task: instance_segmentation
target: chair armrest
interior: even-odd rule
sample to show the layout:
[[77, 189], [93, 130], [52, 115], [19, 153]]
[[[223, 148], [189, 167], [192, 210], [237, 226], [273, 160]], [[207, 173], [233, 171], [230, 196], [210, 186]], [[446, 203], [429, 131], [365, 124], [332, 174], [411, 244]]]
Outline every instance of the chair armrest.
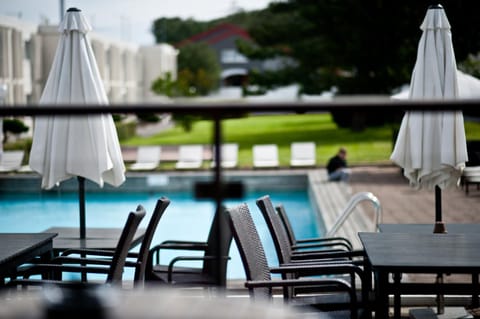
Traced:
[[310, 252], [311, 251], [299, 252], [291, 255], [293, 260], [310, 259], [334, 258], [342, 258], [365, 257], [365, 253], [364, 250], [345, 251], [341, 250], [327, 250], [323, 251], [322, 250], [318, 251], [314, 251]]
[[345, 281], [341, 279], [329, 279], [322, 278], [318, 279], [294, 279], [278, 280], [256, 281], [245, 281], [245, 287], [250, 289], [255, 288], [292, 287], [299, 286], [304, 287], [309, 286], [322, 287], [341, 287], [345, 291], [350, 292], [352, 289], [350, 285]]
[[294, 273], [300, 276], [332, 275], [337, 274], [348, 274], [352, 275], [356, 274], [363, 280], [364, 276], [364, 272], [359, 266], [351, 264], [334, 264], [336, 263], [328, 264], [316, 264], [311, 263], [307, 264], [283, 264], [278, 267], [274, 267], [270, 268], [270, 272], [272, 273], [289, 274]]
[[[168, 266], [168, 282], [172, 283], [173, 279], [173, 275], [175, 272], [174, 268], [175, 264], [176, 263], [180, 261], [200, 261], [215, 260], [219, 258], [216, 256], [177, 256], [171, 260]], [[228, 256], [222, 256], [221, 259], [228, 260], [232, 259]]]
[[168, 241], [154, 246], [154, 247], [150, 248], [150, 252], [157, 252], [161, 250], [161, 249], [180, 250], [196, 250], [203, 251], [207, 249], [208, 245], [207, 243], [203, 242], [178, 242]]
[[338, 247], [337, 249], [346, 251], [350, 251], [354, 250], [347, 244], [343, 242], [334, 241], [330, 241], [328, 242], [321, 242], [317, 243], [301, 244], [293, 245], [291, 246], [294, 251], [298, 251], [303, 249], [324, 248], [334, 247]]
[[296, 240], [296, 244], [301, 244], [318, 243], [335, 241], [336, 242], [342, 242], [344, 243], [353, 249], [353, 246], [351, 242], [348, 238], [335, 236], [337, 237], [324, 237], [318, 238], [320, 237], [314, 238], [308, 238], [298, 239]]
[[148, 263], [153, 265], [155, 259], [155, 264], [160, 264], [160, 254], [161, 250], [171, 250], [194, 251], [206, 251], [208, 247], [208, 244], [204, 242], [180, 241], [169, 240], [161, 243], [150, 248], [149, 252]]

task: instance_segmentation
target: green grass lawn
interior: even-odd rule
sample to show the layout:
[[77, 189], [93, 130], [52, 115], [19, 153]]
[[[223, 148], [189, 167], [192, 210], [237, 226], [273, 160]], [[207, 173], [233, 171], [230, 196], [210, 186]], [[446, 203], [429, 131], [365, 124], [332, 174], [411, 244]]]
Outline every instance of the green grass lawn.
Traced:
[[[276, 143], [279, 148], [280, 166], [289, 166], [290, 148], [291, 141], [312, 141], [316, 143], [317, 165], [324, 166], [330, 157], [335, 154], [340, 146], [346, 147], [348, 151], [348, 161], [350, 165], [390, 163], [389, 158], [392, 150], [394, 126], [386, 125], [381, 127], [369, 128], [361, 132], [354, 132], [350, 129], [338, 128], [328, 113], [320, 114], [305, 114], [299, 115], [295, 114], [281, 115], [258, 115], [235, 119], [229, 119], [222, 121], [223, 136], [224, 142], [233, 142], [239, 144], [239, 166], [247, 168], [252, 166], [252, 145], [258, 144]], [[156, 145], [201, 144], [212, 144], [213, 126], [212, 121], [200, 121], [195, 123], [192, 132], [185, 132], [182, 128], [176, 127], [149, 137], [136, 137], [122, 142], [122, 145], [133, 146], [138, 145]], [[465, 128], [468, 139], [480, 139], [480, 123], [465, 122]]]

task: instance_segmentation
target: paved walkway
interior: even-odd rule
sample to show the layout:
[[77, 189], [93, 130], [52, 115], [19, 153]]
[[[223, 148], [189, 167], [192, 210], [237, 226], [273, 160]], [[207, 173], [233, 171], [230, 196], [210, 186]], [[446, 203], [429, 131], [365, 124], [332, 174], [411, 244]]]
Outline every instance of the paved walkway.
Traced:
[[[434, 191], [422, 190], [416, 190], [409, 186], [408, 181], [401, 173], [400, 167], [393, 166], [379, 166], [357, 167], [352, 168], [352, 174], [350, 182], [352, 192], [369, 191], [376, 195], [382, 204], [383, 212], [383, 222], [388, 223], [433, 223], [435, 218], [435, 196]], [[442, 191], [442, 209], [443, 221], [446, 223], [448, 232], [448, 223], [480, 223], [480, 190], [477, 190], [475, 186], [471, 186], [468, 196], [461, 188], [448, 189]]]

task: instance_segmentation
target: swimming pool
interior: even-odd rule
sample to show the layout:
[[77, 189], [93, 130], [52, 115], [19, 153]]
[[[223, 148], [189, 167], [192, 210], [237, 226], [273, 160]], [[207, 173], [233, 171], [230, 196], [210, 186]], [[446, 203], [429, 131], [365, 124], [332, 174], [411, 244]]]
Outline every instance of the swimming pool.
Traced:
[[[86, 227], [122, 227], [129, 211], [133, 211], [139, 203], [147, 209], [147, 214], [140, 227], [146, 227], [156, 201], [161, 196], [167, 196], [172, 201], [160, 221], [153, 242], [155, 244], [167, 239], [190, 240], [206, 240], [215, 209], [214, 201], [194, 199], [192, 192], [153, 192], [148, 192], [100, 192], [86, 193]], [[0, 192], [0, 232], [37, 232], [42, 231], [52, 226], [78, 226], [78, 195], [74, 192]], [[275, 204], [282, 203], [289, 214], [294, 228], [299, 237], [318, 237], [324, 228], [319, 222], [310, 202], [307, 190], [275, 190], [273, 191], [248, 191], [243, 199], [235, 200], [227, 200], [223, 203], [229, 207], [246, 201], [251, 211], [266, 251], [269, 264], [274, 265], [278, 263], [268, 229], [255, 203], [256, 199], [268, 193]], [[229, 279], [244, 278], [244, 272], [236, 246], [232, 243], [227, 275]], [[134, 271], [125, 273], [128, 278]], [[168, 259], [168, 255], [163, 256]]]

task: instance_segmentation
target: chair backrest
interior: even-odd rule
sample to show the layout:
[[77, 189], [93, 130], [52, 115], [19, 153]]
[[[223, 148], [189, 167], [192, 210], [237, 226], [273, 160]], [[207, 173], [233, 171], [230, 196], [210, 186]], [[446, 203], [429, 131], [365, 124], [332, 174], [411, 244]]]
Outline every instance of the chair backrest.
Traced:
[[117, 284], [121, 284], [122, 280], [122, 276], [128, 252], [130, 250], [132, 241], [136, 231], [141, 221], [144, 217], [146, 213], [143, 207], [140, 204], [135, 212], [130, 212], [116, 247], [112, 260], [109, 272], [107, 276], [107, 283]]
[[315, 160], [316, 156], [315, 143], [313, 142], [293, 142], [291, 145], [291, 159], [294, 160], [294, 159], [299, 160]]
[[179, 148], [179, 161], [192, 162], [202, 161], [203, 159], [203, 146], [201, 145], [181, 145]]
[[22, 163], [24, 155], [24, 151], [4, 151], [4, 152], [0, 154], [0, 166], [6, 170], [10, 169], [12, 170], [16, 169], [20, 167]]
[[[240, 204], [240, 205], [227, 209], [227, 214], [229, 218], [231, 229], [245, 270], [246, 280], [271, 280], [271, 277], [265, 252], [259, 235], [248, 207], [247, 204]], [[271, 290], [267, 288], [257, 288], [252, 291], [256, 294], [271, 296]]]
[[279, 217], [276, 213], [273, 204], [268, 194], [257, 199], [256, 203], [260, 210], [265, 220], [270, 232], [276, 251], [278, 259], [280, 264], [287, 263], [291, 262], [291, 246], [289, 242], [287, 233], [282, 225]]
[[[226, 166], [231, 167], [236, 166], [238, 162], [238, 157], [239, 145], [236, 143], [226, 143], [221, 145], [221, 156], [222, 166]], [[215, 158], [213, 158], [212, 166], [216, 166], [215, 159]], [[215, 156], [215, 147], [212, 148], [213, 156]]]
[[214, 216], [207, 240], [207, 248], [205, 252], [205, 256], [220, 256], [216, 259], [209, 259], [204, 262], [203, 271], [207, 276], [218, 280], [218, 283], [221, 287], [226, 285], [228, 258], [230, 248], [233, 237], [225, 212], [225, 208], [222, 207], [220, 212], [217, 212]]
[[282, 203], [274, 207], [275, 208], [284, 228], [290, 243], [292, 245], [296, 244], [296, 239], [294, 231], [287, 214], [285, 208]]
[[161, 147], [159, 146], [139, 146], [137, 152], [136, 162], [139, 163], [157, 163], [160, 161]]
[[153, 237], [157, 228], [159, 221], [166, 209], [170, 205], [170, 201], [167, 197], [162, 197], [158, 199], [155, 207], [146, 229], [145, 234], [140, 247], [138, 254], [137, 265], [135, 270], [134, 279], [135, 284], [137, 285], [144, 282], [145, 272], [149, 251]]
[[253, 148], [253, 156], [254, 160], [259, 161], [278, 161], [278, 146], [275, 144], [262, 144], [260, 145], [254, 145]]

